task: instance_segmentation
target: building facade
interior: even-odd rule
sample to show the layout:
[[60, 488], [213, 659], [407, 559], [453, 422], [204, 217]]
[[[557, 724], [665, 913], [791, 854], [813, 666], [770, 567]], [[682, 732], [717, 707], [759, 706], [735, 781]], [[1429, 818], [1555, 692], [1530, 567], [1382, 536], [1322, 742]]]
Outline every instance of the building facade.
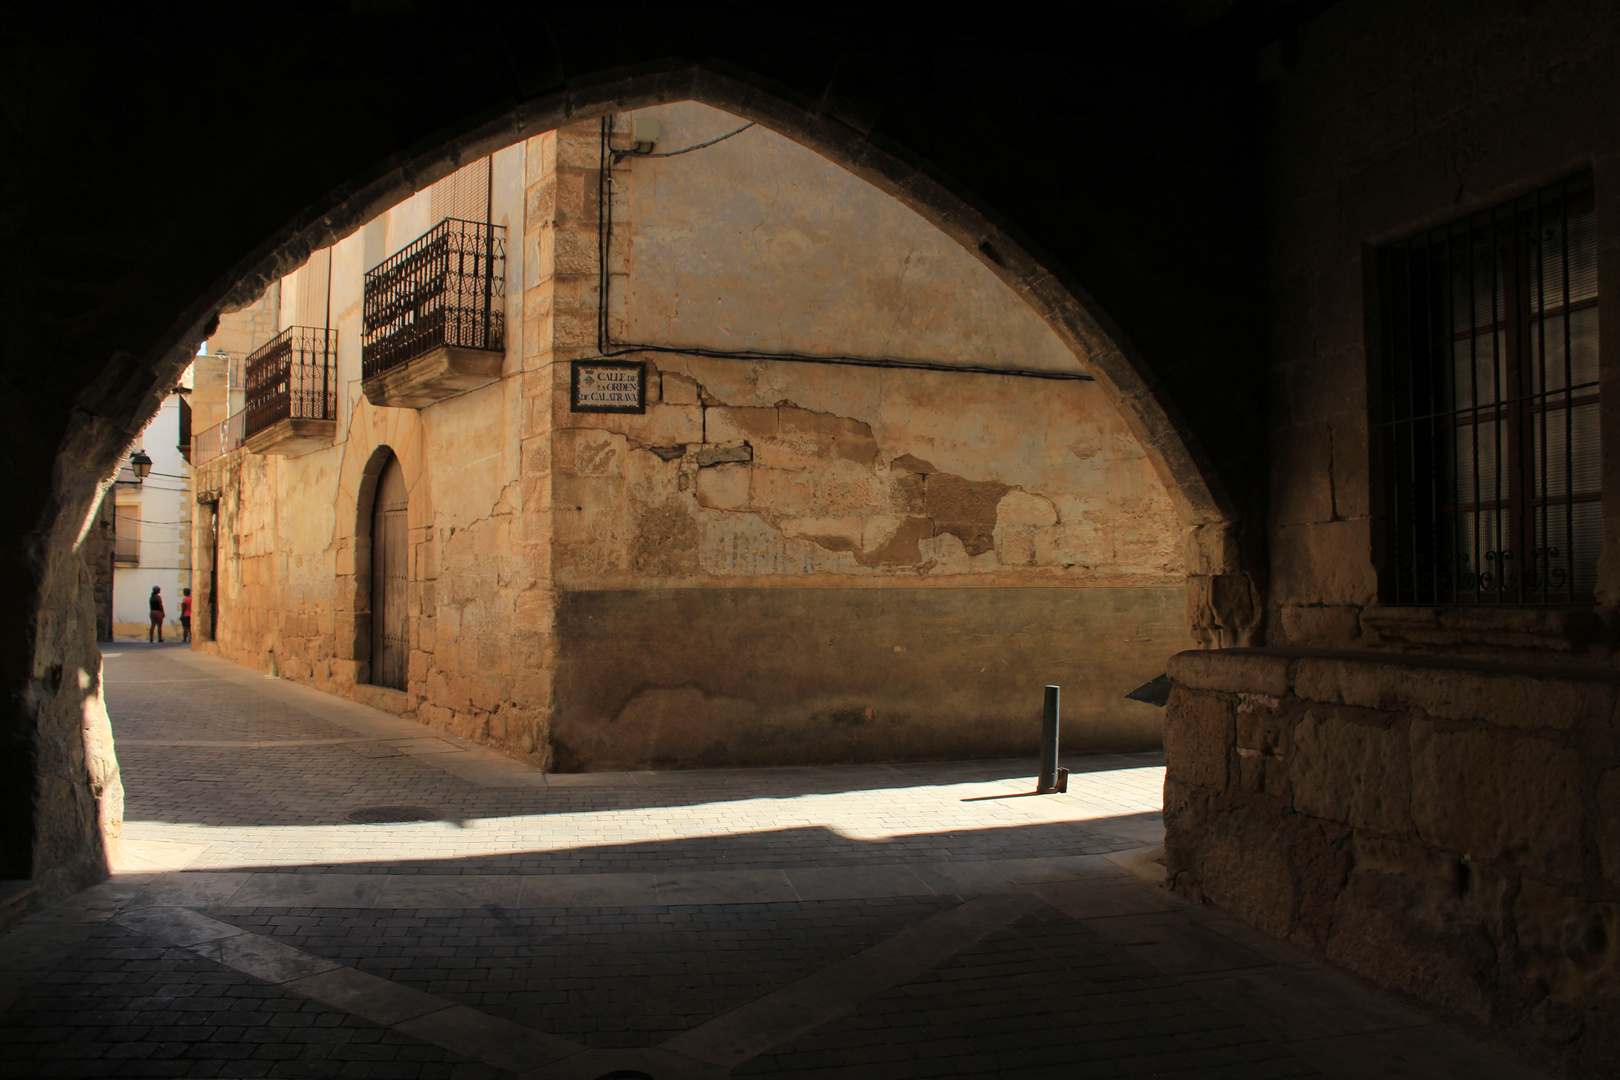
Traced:
[[114, 638], [147, 639], [150, 630], [149, 603], [153, 587], [160, 588], [165, 607], [164, 636], [170, 640], [180, 640], [180, 603], [184, 588], [191, 588], [192, 511], [189, 382], [189, 371], [174, 394], [169, 394], [135, 446], [151, 459], [151, 473], [143, 479], [125, 466], [105, 497], [112, 505], [114, 522], [112, 602]]
[[[279, 285], [278, 338], [261, 354], [288, 357], [280, 419], [255, 421], [254, 356], [247, 359], [242, 446], [198, 464], [195, 558], [203, 638], [227, 657], [382, 705], [564, 770], [1031, 753], [1036, 744], [1043, 684], [1063, 684], [1069, 747], [1136, 750], [1160, 745], [1159, 710], [1123, 699], [1188, 644], [1182, 522], [1144, 451], [1076, 357], [1012, 290], [919, 216], [808, 149], [712, 107], [683, 102], [566, 127], [472, 163], [313, 258]], [[622, 378], [634, 401], [592, 405], [593, 380]], [[221, 374], [198, 367], [198, 425], [217, 420], [201, 388]], [[421, 304], [423, 280], [451, 299]], [[409, 295], [385, 290], [409, 274]]]

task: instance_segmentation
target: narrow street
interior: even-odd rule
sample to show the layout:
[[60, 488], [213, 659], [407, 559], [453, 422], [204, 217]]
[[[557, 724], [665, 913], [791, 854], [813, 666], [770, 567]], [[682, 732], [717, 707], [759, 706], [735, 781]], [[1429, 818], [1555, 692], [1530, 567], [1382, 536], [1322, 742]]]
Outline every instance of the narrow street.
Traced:
[[133, 1076], [442, 1077], [935, 1077], [1532, 1077], [1484, 1047], [1210, 908], [1191, 905], [1153, 885], [1163, 774], [1161, 754], [1073, 756], [1068, 794], [1030, 797], [1035, 759], [910, 765], [551, 775], [405, 720], [180, 648], [121, 643], [106, 647], [105, 678], [127, 798], [123, 859], [113, 880], [0, 933], [0, 1077]]

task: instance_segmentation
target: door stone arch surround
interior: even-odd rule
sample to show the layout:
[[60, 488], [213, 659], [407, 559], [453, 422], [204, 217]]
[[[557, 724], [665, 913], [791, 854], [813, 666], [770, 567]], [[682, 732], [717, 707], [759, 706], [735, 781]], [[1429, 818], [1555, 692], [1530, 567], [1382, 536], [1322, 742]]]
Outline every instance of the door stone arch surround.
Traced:
[[[109, 734], [91, 734], [100, 705], [99, 660], [75, 551], [91, 511], [138, 434], [222, 313], [246, 307], [273, 281], [371, 218], [467, 162], [535, 134], [610, 112], [681, 100], [698, 101], [754, 121], [822, 154], [908, 206], [966, 248], [1017, 292], [1085, 362], [1145, 450], [1181, 516], [1187, 554], [1189, 619], [1194, 637], [1212, 646], [1253, 643], [1262, 622], [1260, 553], [1247, 542], [1239, 508], [1146, 361], [1082, 286], [1002, 223], [994, 211], [891, 144], [840, 118], [766, 90], [765, 82], [683, 61], [573, 85], [542, 94], [352, 175], [238, 259], [230, 273], [201, 290], [140, 356], [116, 352], [74, 402], [57, 448], [40, 526], [26, 537], [17, 595], [33, 598], [18, 608], [12, 656], [29, 662], [12, 669], [15, 732], [29, 746], [0, 778], [0, 788], [12, 792], [0, 814], [10, 822], [0, 837], [0, 874], [42, 881], [42, 895], [61, 895], [106, 873], [105, 838], [116, 834], [118, 777]], [[412, 486], [412, 528], [423, 525], [430, 506], [421, 480], [420, 441], [403, 432], [388, 435]], [[345, 461], [346, 493], [357, 499], [366, 469]], [[353, 624], [336, 636], [353, 651]], [[368, 422], [409, 424], [412, 419]]]
[[[374, 408], [362, 398], [354, 410], [339, 476], [337, 499], [346, 512], [338, 514], [335, 552], [336, 594], [342, 607], [335, 615], [332, 668], [338, 686], [355, 687], [356, 696], [367, 697], [370, 677], [373, 602], [371, 580], [371, 520], [379, 481], [390, 462], [398, 461], [408, 495], [407, 521], [411, 552], [408, 575], [410, 589], [417, 594], [416, 607], [426, 570], [418, 553], [422, 540], [431, 534], [433, 518], [430, 473], [424, 460], [422, 422], [414, 410]], [[413, 678], [407, 666], [407, 696]]]

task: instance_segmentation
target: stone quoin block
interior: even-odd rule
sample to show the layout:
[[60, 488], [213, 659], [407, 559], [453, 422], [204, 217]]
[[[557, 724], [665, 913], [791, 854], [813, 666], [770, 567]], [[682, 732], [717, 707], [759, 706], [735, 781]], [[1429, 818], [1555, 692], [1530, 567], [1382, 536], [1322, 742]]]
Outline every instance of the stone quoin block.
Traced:
[[1354, 606], [1304, 605], [1285, 605], [1280, 610], [1283, 633], [1289, 644], [1345, 647], [1356, 643], [1361, 634], [1360, 618], [1362, 609]]
[[1181, 782], [1223, 791], [1229, 784], [1229, 761], [1235, 738], [1233, 705], [1222, 696], [1175, 687], [1166, 708], [1165, 725], [1165, 750], [1167, 765]]
[[1331, 521], [1284, 526], [1274, 531], [1272, 551], [1272, 598], [1282, 603], [1368, 606], [1377, 598], [1377, 582], [1369, 554], [1371, 547], [1370, 522], [1364, 518], [1352, 521]]
[[1229, 807], [1205, 820], [1193, 863], [1207, 898], [1275, 936], [1286, 936], [1293, 927], [1299, 904], [1298, 873], [1289, 852], [1281, 822], [1273, 812], [1255, 806]]
[[1344, 710], [1312, 707], [1294, 729], [1289, 769], [1295, 808], [1301, 813], [1390, 834], [1410, 830], [1410, 775], [1407, 732], [1376, 714], [1362, 719], [1385, 720], [1384, 724], [1357, 722]]
[[1578, 751], [1540, 739], [1497, 732], [1445, 730], [1430, 720], [1416, 720], [1411, 723], [1412, 819], [1424, 840], [1475, 859], [1498, 859], [1570, 882], [1581, 880], [1581, 756]]
[[1596, 991], [1612, 995], [1620, 990], [1620, 906], [1613, 902], [1592, 903], [1574, 892], [1526, 878], [1513, 907], [1517, 938], [1516, 958], [1533, 991], [1564, 1003], [1583, 1001]]
[[1289, 693], [1291, 657], [1256, 650], [1227, 649], [1223, 650], [1194, 650], [1178, 653], [1169, 659], [1168, 672], [1173, 681], [1192, 690], [1205, 690], [1226, 693], [1255, 693], [1280, 698]]
[[1602, 774], [1597, 790], [1597, 802], [1598, 816], [1596, 835], [1600, 864], [1604, 875], [1612, 885], [1620, 886], [1620, 769], [1611, 769]]
[[1421, 660], [1393, 662], [1366, 654], [1359, 658], [1301, 658], [1295, 668], [1295, 688], [1300, 697], [1310, 700], [1387, 710], [1417, 707], [1432, 716], [1462, 720], [1477, 719], [1501, 726], [1569, 729], [1612, 714], [1615, 695], [1613, 687], [1601, 679], [1560, 678], [1500, 670], [1500, 666], [1478, 662], [1426, 663]]
[[1478, 1020], [1489, 1017], [1499, 981], [1496, 943], [1504, 928], [1504, 905], [1511, 879], [1487, 866], [1478, 866], [1405, 839], [1357, 835], [1352, 845], [1354, 860], [1335, 899], [1325, 951], [1330, 959], [1361, 976]]

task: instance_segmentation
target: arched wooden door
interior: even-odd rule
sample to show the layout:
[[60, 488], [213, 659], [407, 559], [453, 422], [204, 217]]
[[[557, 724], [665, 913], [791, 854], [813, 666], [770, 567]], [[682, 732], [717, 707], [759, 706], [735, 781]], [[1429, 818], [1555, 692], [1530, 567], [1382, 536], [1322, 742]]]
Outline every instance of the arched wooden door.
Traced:
[[371, 594], [371, 683], [402, 690], [406, 688], [406, 665], [409, 643], [407, 612], [408, 553], [407, 530], [407, 491], [398, 459], [391, 457], [378, 482], [372, 513]]

